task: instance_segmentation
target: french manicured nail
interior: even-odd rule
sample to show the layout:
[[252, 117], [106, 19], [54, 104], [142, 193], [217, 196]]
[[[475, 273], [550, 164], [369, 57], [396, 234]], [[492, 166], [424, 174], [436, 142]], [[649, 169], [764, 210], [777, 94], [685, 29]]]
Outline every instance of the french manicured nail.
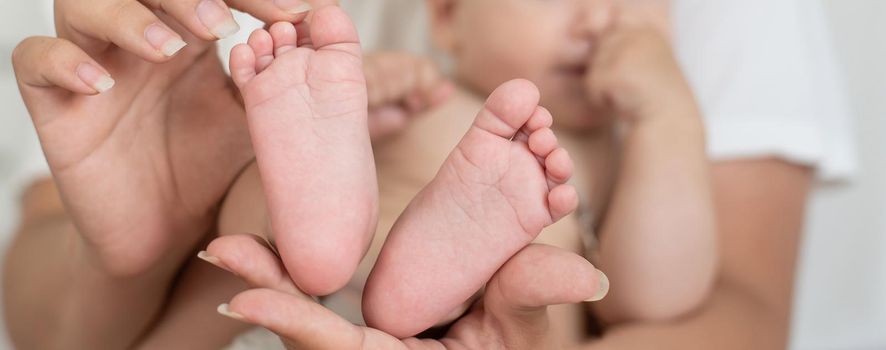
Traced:
[[241, 314], [231, 311], [230, 308], [229, 304], [225, 303], [224, 304], [220, 304], [217, 308], [217, 312], [222, 315], [236, 320], [241, 321], [245, 319], [245, 317]]
[[155, 22], [147, 27], [144, 34], [147, 41], [156, 49], [168, 57], [175, 55], [180, 50], [187, 45], [179, 36], [163, 25]]
[[310, 11], [313, 7], [308, 3], [302, 0], [274, 0], [274, 3], [280, 8], [288, 13], [293, 14], [298, 14]]
[[230, 10], [223, 6], [216, 0], [203, 0], [198, 5], [196, 11], [199, 19], [214, 36], [220, 39], [225, 38], [234, 34], [239, 31], [240, 27], [233, 18]]
[[597, 270], [599, 277], [599, 286], [596, 294], [591, 298], [585, 301], [588, 302], [595, 302], [603, 299], [608, 293], [610, 285], [610, 282], [607, 276], [601, 271]]
[[230, 272], [230, 270], [227, 266], [222, 263], [221, 259], [215, 256], [210, 255], [207, 251], [200, 251], [197, 255], [197, 257], [213, 265], [222, 269]]
[[92, 64], [90, 63], [82, 63], [77, 67], [76, 73], [83, 82], [90, 86], [98, 92], [103, 93], [111, 89], [115, 85], [115, 81], [106, 73]]

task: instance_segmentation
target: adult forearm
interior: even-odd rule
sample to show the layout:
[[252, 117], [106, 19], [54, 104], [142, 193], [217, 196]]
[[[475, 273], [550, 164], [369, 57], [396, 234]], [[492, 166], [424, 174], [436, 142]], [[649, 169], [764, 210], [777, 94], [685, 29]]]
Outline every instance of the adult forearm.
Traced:
[[599, 310], [608, 321], [616, 322], [628, 319], [663, 319], [687, 312], [698, 305], [709, 290], [715, 270], [716, 252], [716, 237], [708, 161], [705, 152], [703, 125], [696, 114], [689, 113], [684, 115], [666, 116], [637, 121], [628, 129], [624, 139], [623, 155], [613, 199], [601, 232], [600, 265], [613, 282], [613, 293], [600, 306]]
[[722, 288], [714, 293], [702, 310], [679, 322], [657, 324], [649, 323], [628, 325], [611, 329], [601, 339], [576, 348], [582, 350], [619, 350], [642, 349], [680, 350], [691, 349], [743, 350], [747, 349], [764, 350], [780, 350], [785, 349], [789, 332], [788, 313], [783, 310], [774, 310], [766, 303], [761, 302], [750, 295]]
[[712, 176], [722, 255], [717, 285], [708, 302], [695, 313], [685, 318], [663, 324], [633, 324], [613, 328], [598, 342], [588, 345], [586, 349], [763, 349], [784, 349], [788, 340], [796, 258], [804, 220], [805, 205], [813, 178], [811, 169], [773, 159], [755, 159], [749, 160], [717, 163], [713, 166]]
[[27, 217], [7, 254], [3, 281], [5, 316], [12, 339], [19, 349], [121, 349], [129, 347], [148, 325], [163, 302], [168, 277], [153, 273], [124, 278], [115, 277], [102, 269], [64, 212], [44, 213], [36, 217]]

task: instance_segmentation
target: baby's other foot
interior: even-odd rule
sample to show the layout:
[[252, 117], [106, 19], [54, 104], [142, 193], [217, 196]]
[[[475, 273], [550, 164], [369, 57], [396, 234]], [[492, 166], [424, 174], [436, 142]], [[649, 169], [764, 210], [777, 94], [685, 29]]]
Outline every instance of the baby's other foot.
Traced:
[[578, 202], [575, 188], [564, 183], [572, 176], [573, 164], [566, 151], [560, 147], [551, 129], [552, 117], [546, 110], [538, 106], [539, 92], [533, 84], [524, 80], [516, 80], [504, 84], [492, 93], [470, 129], [444, 163], [434, 179], [416, 196], [393, 227], [367, 283], [363, 303], [364, 317], [369, 325], [401, 338], [411, 336], [432, 326], [452, 312], [479, 290], [508, 259], [532, 241], [545, 228], [574, 210]]
[[345, 13], [334, 5], [315, 10], [306, 21], [295, 26], [284, 22], [274, 24], [267, 30], [256, 30], [246, 43], [233, 48], [231, 60], [232, 77], [242, 93], [247, 112], [249, 126], [269, 208], [272, 236], [293, 281], [304, 291], [312, 295], [327, 295], [343, 287], [352, 276], [369, 243], [376, 225], [378, 199], [375, 168], [367, 128], [367, 92], [362, 67], [361, 50], [355, 28]]

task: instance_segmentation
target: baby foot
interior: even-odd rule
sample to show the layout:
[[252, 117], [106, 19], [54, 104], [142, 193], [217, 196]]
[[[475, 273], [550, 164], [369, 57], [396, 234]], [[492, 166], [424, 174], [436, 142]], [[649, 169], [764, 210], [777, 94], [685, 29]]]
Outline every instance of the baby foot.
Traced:
[[293, 281], [305, 292], [312, 295], [327, 295], [343, 287], [352, 276], [370, 241], [376, 225], [378, 198], [375, 168], [367, 127], [367, 94], [361, 59], [361, 50], [355, 28], [345, 13], [338, 7], [328, 6], [317, 10], [298, 29], [291, 23], [276, 23], [267, 30], [256, 30], [246, 43], [233, 48], [231, 60], [232, 77], [243, 95], [252, 140], [269, 208], [272, 236]]
[[575, 188], [564, 183], [572, 176], [573, 164], [565, 150], [560, 147], [551, 129], [552, 117], [546, 110], [538, 106], [539, 92], [533, 84], [524, 80], [515, 80], [504, 84], [492, 93], [470, 129], [444, 163], [434, 179], [416, 196], [393, 227], [366, 285], [363, 302], [364, 317], [369, 325], [401, 338], [416, 334], [434, 325], [475, 294], [508, 259], [532, 241], [545, 228], [574, 210], [578, 202]]

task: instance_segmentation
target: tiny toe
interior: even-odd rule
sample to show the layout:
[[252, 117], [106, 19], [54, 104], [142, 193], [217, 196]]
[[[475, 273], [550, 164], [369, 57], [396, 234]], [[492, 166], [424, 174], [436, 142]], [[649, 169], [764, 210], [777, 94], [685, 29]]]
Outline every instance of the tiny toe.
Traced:
[[[310, 25], [309, 34], [311, 38], [311, 45], [317, 49], [322, 50], [328, 48], [343, 52], [347, 52], [358, 58], [363, 54], [359, 42], [359, 36], [356, 28], [350, 18], [340, 6], [324, 6], [313, 12], [308, 21]], [[300, 32], [301, 37], [307, 34]]]
[[306, 21], [302, 21], [295, 24], [297, 35], [297, 46], [312, 49], [314, 48], [313, 42], [311, 37], [310, 28], [310, 24]]
[[534, 114], [530, 118], [525, 127], [530, 133], [543, 128], [550, 128], [553, 123], [553, 118], [550, 112], [544, 107], [538, 106]]
[[483, 109], [479, 114], [475, 122], [474, 126], [486, 131], [504, 138], [511, 139], [524, 125], [534, 113], [540, 99], [539, 91], [535, 85], [527, 80], [518, 79], [504, 83], [491, 93]]
[[531, 151], [538, 157], [546, 158], [553, 151], [558, 148], [558, 141], [552, 130], [548, 128], [544, 128], [534, 131], [529, 137], [528, 143]]
[[297, 47], [298, 36], [295, 27], [292, 23], [284, 22], [280, 22], [273, 24], [270, 28], [270, 34], [273, 39], [274, 47], [274, 55], [279, 56]]
[[563, 184], [553, 188], [548, 195], [548, 204], [552, 219], [555, 222], [572, 213], [578, 206], [578, 194], [574, 186]]
[[256, 76], [256, 58], [253, 48], [245, 44], [239, 44], [232, 49], [230, 60], [230, 69], [232, 78], [237, 86], [242, 89], [244, 85]]
[[574, 166], [572, 161], [567, 151], [563, 148], [557, 148], [546, 157], [545, 164], [548, 179], [554, 183], [559, 184], [565, 183], [567, 181], [572, 177]]
[[270, 34], [265, 29], [258, 29], [253, 32], [248, 39], [247, 44], [253, 49], [255, 57], [255, 71], [259, 73], [261, 72], [269, 66], [273, 60], [273, 40]]
[[517, 142], [529, 143], [530, 137], [529, 131], [528, 133], [525, 127], [520, 129], [514, 137], [513, 140]]

